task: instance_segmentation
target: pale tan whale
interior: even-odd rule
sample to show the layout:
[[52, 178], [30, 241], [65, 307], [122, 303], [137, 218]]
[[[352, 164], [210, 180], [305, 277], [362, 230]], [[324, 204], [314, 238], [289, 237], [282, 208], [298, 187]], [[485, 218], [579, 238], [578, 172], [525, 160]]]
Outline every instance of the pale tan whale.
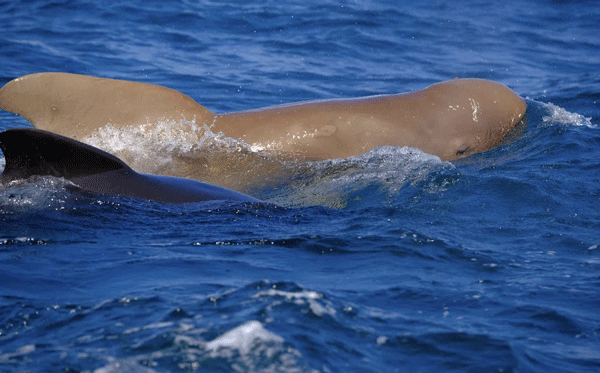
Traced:
[[[523, 119], [526, 108], [525, 101], [507, 87], [495, 82], [479, 79], [456, 79], [435, 84], [422, 90], [408, 93], [360, 98], [309, 102], [224, 114], [215, 114], [180, 92], [156, 85], [63, 73], [39, 73], [21, 77], [8, 82], [0, 91], [0, 108], [20, 115], [32, 123], [34, 127], [79, 140], [83, 140], [108, 123], [117, 128], [167, 120], [194, 119], [198, 125], [208, 125], [213, 132], [248, 142], [252, 147], [307, 160], [319, 160], [359, 155], [379, 146], [409, 146], [437, 156], [444, 160], [451, 160], [487, 150], [499, 144], [509, 131]], [[258, 176], [248, 175], [247, 164], [238, 160], [221, 164], [213, 164], [208, 167], [188, 167], [184, 170], [170, 169], [163, 172], [199, 179], [240, 190], [240, 184]], [[253, 169], [250, 173], [269, 173], [273, 165]], [[248, 180], [240, 181], [240, 177], [226, 177], [222, 173], [243, 175]]]

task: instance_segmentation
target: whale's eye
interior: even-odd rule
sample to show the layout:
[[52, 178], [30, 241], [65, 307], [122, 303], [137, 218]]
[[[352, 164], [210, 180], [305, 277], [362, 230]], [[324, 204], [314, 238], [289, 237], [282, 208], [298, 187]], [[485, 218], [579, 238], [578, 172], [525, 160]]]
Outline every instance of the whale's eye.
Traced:
[[464, 147], [457, 150], [456, 155], [461, 156], [467, 154], [472, 151], [471, 150], [470, 147]]

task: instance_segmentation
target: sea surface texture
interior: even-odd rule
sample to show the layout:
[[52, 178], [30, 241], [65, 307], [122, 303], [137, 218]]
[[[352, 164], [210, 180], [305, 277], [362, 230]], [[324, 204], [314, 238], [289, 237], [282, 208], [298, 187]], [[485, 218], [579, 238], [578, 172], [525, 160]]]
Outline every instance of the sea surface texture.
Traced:
[[[308, 1], [49, 1], [0, 1], [0, 85], [27, 73], [58, 71], [159, 84], [181, 91], [215, 112], [227, 112], [307, 100], [344, 98], [412, 91], [455, 77], [487, 78], [505, 84], [527, 100], [528, 126], [497, 148], [450, 163], [411, 148], [383, 147], [356, 157], [304, 164], [308, 173], [252, 192], [266, 204], [219, 202], [172, 205], [135, 199], [71, 194], [60, 179], [47, 178], [0, 187], [0, 372], [520, 372], [599, 372], [600, 364], [600, 9], [595, 2], [577, 1]], [[197, 146], [177, 137], [128, 141], [126, 134], [109, 133], [97, 143], [112, 153], [134, 157], [134, 169], [168, 168], [170, 158]], [[0, 112], [0, 130], [31, 125], [12, 113]], [[237, 141], [214, 134], [215, 142]]]

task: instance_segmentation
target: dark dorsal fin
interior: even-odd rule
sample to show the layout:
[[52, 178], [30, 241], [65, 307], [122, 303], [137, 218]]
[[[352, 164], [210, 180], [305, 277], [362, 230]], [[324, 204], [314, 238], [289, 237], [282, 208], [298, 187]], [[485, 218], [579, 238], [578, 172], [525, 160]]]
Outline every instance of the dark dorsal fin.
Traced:
[[96, 174], [125, 168], [130, 169], [125, 163], [115, 156], [96, 148], [78, 141], [46, 131], [28, 128], [10, 129], [0, 133], [0, 148], [4, 154], [6, 163], [4, 171], [0, 177], [0, 181], [6, 182], [18, 179], [25, 179], [35, 175], [48, 175], [68, 179], [76, 177]]

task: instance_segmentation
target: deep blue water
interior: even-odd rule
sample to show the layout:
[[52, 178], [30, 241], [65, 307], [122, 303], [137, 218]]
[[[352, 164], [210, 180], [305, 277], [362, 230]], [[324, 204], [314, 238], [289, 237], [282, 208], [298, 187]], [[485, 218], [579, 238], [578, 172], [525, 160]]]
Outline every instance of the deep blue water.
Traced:
[[[26, 73], [60, 71], [161, 84], [179, 90], [218, 113], [297, 101], [404, 92], [456, 77], [481, 77], [504, 83], [527, 99], [529, 123], [522, 133], [496, 149], [450, 163], [411, 149], [381, 148], [355, 158], [311, 164], [312, 174], [276, 188], [256, 192], [272, 204], [201, 203], [177, 206], [130, 199], [71, 195], [52, 179], [0, 190], [0, 371], [172, 372], [177, 371], [502, 371], [600, 371], [600, 71], [600, 7], [586, 1], [429, 1], [400, 4], [396, 1], [252, 1], [236, 3], [214, 1], [142, 2], [38, 1], [0, 2], [0, 85]], [[16, 115], [1, 112], [0, 129], [30, 125]]]

